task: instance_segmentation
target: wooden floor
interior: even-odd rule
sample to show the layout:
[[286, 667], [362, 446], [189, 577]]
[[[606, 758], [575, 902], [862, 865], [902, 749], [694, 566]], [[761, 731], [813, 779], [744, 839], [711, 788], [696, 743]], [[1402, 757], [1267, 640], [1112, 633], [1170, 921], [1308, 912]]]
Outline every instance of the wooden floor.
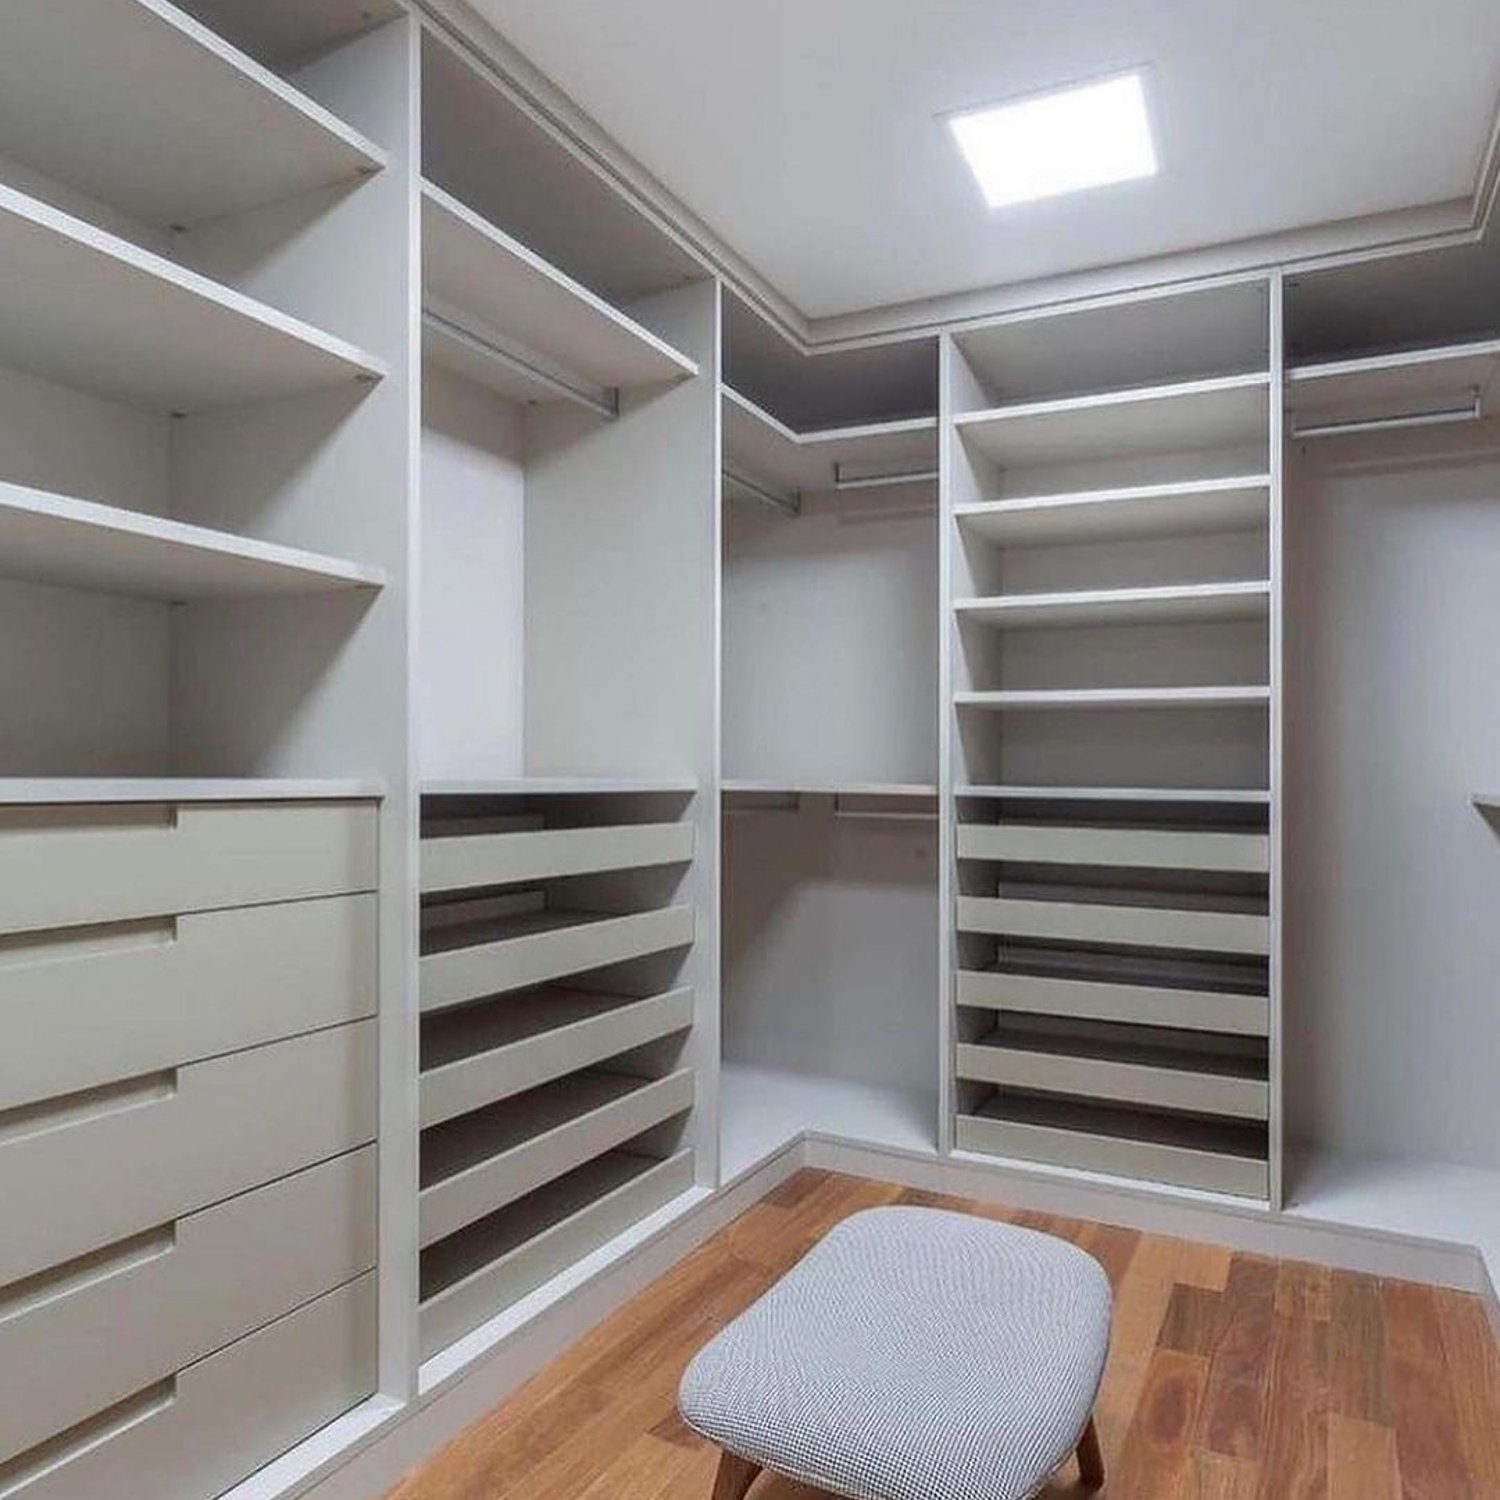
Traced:
[[[1500, 1500], [1500, 1361], [1480, 1302], [1463, 1294], [1267, 1259], [1133, 1231], [1025, 1213], [804, 1170], [676, 1267], [396, 1487], [392, 1500], [708, 1500], [717, 1454], [676, 1420], [674, 1398], [680, 1374], [694, 1351], [766, 1288], [834, 1224], [857, 1209], [892, 1202], [932, 1204], [1024, 1224], [1073, 1239], [1101, 1261], [1116, 1288], [1116, 1326], [1097, 1417], [1109, 1476], [1102, 1496], [1120, 1500]], [[818, 1493], [766, 1475], [753, 1488], [750, 1500], [810, 1500]], [[1071, 1462], [1042, 1494], [1048, 1500], [1082, 1495]]]

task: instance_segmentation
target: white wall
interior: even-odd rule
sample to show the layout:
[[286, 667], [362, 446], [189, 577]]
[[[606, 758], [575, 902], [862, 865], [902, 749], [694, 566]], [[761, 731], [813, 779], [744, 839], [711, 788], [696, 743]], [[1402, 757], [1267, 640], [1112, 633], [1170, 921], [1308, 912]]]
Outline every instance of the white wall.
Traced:
[[1288, 494], [1287, 1079], [1290, 1137], [1344, 1154], [1439, 1159], [1500, 1167], [1496, 1069], [1500, 1053], [1500, 834], [1469, 805], [1471, 792], [1500, 781], [1500, 442], [1492, 426], [1462, 441], [1472, 450], [1461, 464], [1453, 435], [1403, 440], [1406, 453], [1428, 452], [1432, 461], [1395, 467], [1388, 456], [1375, 470], [1311, 470], [1299, 458]]

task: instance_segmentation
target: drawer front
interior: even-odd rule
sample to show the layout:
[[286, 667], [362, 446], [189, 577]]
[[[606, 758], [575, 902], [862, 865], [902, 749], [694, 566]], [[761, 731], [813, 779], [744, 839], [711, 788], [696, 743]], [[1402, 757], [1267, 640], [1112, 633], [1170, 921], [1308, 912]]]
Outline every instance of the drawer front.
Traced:
[[369, 1146], [130, 1239], [0, 1293], [0, 1463], [359, 1276], [375, 1263], [375, 1147]]
[[421, 1126], [425, 1128], [595, 1064], [692, 1025], [694, 989], [687, 987], [618, 1007], [590, 1019], [563, 1025], [520, 1041], [424, 1072], [420, 1081]]
[[281, 803], [275, 804], [92, 805], [0, 808], [0, 889], [7, 891], [0, 934], [119, 921], [376, 889], [377, 881], [377, 814], [373, 803]]
[[957, 1050], [957, 1072], [962, 1078], [1033, 1090], [1154, 1107], [1265, 1121], [1269, 1107], [1269, 1085], [1264, 1081], [1146, 1065], [987, 1045], [961, 1044]]
[[367, 894], [210, 912], [33, 934], [0, 943], [0, 1032], [8, 1041], [0, 1056], [0, 1110], [168, 1068], [372, 1015], [376, 1009], [377, 897]]
[[0, 1116], [0, 1203], [5, 1204], [6, 1232], [0, 1236], [0, 1287], [58, 1265], [366, 1143], [375, 1137], [376, 1022], [369, 1020], [160, 1073]]
[[1264, 1161], [1116, 1137], [971, 1116], [957, 1118], [956, 1145], [964, 1150], [1259, 1199], [1266, 1198], [1269, 1188], [1268, 1168]]
[[422, 1003], [424, 1009], [439, 1008], [526, 986], [535, 985], [692, 943], [694, 936], [694, 912], [690, 906], [674, 906], [658, 910], [610, 918], [422, 957], [420, 964]]
[[422, 1304], [420, 1311], [421, 1358], [429, 1358], [694, 1186], [692, 1153], [683, 1151], [547, 1228]]
[[1265, 834], [1246, 832], [1052, 826], [1033, 824], [965, 824], [957, 829], [957, 853], [960, 858], [1042, 863], [1260, 873], [1269, 871], [1269, 842]]
[[218, 1495], [374, 1393], [376, 1378], [376, 1277], [368, 1273], [156, 1385], [144, 1389], [18, 1460], [0, 1477], [7, 1500], [199, 1500]]
[[959, 897], [958, 924], [960, 931], [1077, 942], [1225, 953], [1264, 955], [1269, 951], [1269, 921], [1264, 915], [1245, 913], [998, 898]]
[[1269, 1034], [1269, 1001], [1263, 996], [976, 971], [960, 971], [956, 980], [956, 1001], [961, 1006], [1259, 1036]]
[[694, 1077], [688, 1068], [629, 1093], [423, 1190], [420, 1196], [420, 1244], [425, 1247], [693, 1106]]
[[687, 823], [662, 823], [435, 838], [423, 841], [421, 852], [421, 890], [427, 895], [574, 875], [649, 867], [692, 860], [694, 827]]

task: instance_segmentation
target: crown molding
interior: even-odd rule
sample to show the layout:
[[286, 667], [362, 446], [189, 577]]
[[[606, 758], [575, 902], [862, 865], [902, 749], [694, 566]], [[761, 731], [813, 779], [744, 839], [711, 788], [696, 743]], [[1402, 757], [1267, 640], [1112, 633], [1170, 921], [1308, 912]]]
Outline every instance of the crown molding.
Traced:
[[1138, 290], [1282, 270], [1292, 274], [1472, 243], [1484, 234], [1500, 201], [1500, 98], [1470, 197], [1024, 281], [1005, 283], [832, 315], [809, 316], [696, 214], [464, 0], [410, 0], [420, 20], [460, 50], [562, 147], [594, 170], [641, 213], [805, 354], [828, 353], [923, 337], [1003, 316], [1109, 298]]

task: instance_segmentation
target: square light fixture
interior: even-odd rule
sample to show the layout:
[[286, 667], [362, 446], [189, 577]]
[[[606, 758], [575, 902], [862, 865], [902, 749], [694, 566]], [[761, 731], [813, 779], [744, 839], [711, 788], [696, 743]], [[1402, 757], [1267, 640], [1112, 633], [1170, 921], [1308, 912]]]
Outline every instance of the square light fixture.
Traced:
[[1158, 165], [1147, 113], [1142, 73], [1132, 72], [1092, 82], [1051, 90], [1003, 103], [947, 116], [948, 124], [990, 207], [999, 207], [1155, 175]]

